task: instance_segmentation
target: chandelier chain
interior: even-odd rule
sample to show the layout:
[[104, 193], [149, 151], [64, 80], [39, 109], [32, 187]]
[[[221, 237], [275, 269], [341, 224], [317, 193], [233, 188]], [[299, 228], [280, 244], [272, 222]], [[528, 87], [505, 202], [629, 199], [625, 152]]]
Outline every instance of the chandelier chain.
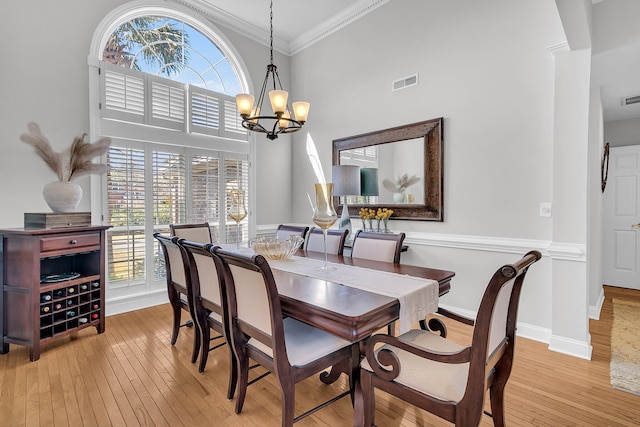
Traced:
[[273, 63], [273, 1], [271, 1], [270, 4], [270, 61], [272, 65]]

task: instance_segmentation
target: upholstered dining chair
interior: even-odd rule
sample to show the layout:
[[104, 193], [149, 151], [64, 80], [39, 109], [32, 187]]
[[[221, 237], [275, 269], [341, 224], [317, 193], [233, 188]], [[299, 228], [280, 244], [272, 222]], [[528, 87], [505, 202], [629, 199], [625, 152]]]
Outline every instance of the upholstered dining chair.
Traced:
[[481, 420], [486, 390], [490, 391], [491, 410], [494, 426], [504, 426], [504, 390], [510, 375], [514, 356], [516, 322], [520, 293], [528, 268], [542, 257], [539, 251], [530, 251], [514, 264], [501, 266], [494, 274], [486, 288], [477, 313], [471, 344], [465, 347], [446, 339], [446, 333], [441, 335], [420, 329], [411, 330], [397, 337], [386, 335], [374, 335], [367, 341], [365, 349], [366, 358], [361, 363], [361, 389], [356, 392], [355, 407], [356, 424], [373, 425], [375, 414], [374, 388], [382, 390], [436, 415], [458, 426], [478, 426]]
[[383, 233], [365, 232], [362, 230], [358, 230], [355, 235], [352, 248], [351, 255], [354, 258], [360, 258], [386, 262], [400, 263], [400, 258], [403, 242], [405, 238], [405, 233]]
[[309, 226], [302, 226], [281, 224], [276, 228], [276, 233], [277, 237], [281, 240], [285, 240], [290, 235], [296, 235], [306, 239], [309, 230]]
[[291, 426], [296, 421], [340, 398], [350, 394], [350, 390], [343, 393], [309, 411], [294, 418], [295, 396], [295, 384], [327, 368], [340, 363], [347, 363], [349, 367], [351, 390], [356, 377], [359, 359], [358, 345], [289, 317], [283, 318], [279, 295], [271, 269], [265, 258], [260, 255], [250, 255], [214, 248], [214, 254], [220, 258], [225, 270], [225, 285], [229, 306], [231, 335], [234, 349], [238, 362], [238, 391], [235, 412], [241, 413], [247, 391], [249, 358], [274, 373], [280, 386], [282, 398], [282, 426]]
[[[327, 253], [339, 255], [343, 255], [345, 243], [349, 230], [347, 229], [327, 229]], [[324, 252], [324, 238], [322, 229], [312, 226], [308, 233], [307, 241], [305, 247], [307, 251]]]
[[[208, 243], [204, 244], [186, 241], [180, 238], [177, 243], [186, 250], [191, 276], [191, 285], [193, 305], [193, 314], [200, 337], [201, 346], [199, 372], [204, 372], [207, 362], [209, 352], [218, 348], [230, 342], [228, 324], [228, 312], [224, 287], [224, 277], [219, 259], [214, 257], [211, 249], [215, 246]], [[237, 382], [237, 366], [231, 346], [229, 344], [230, 370], [227, 398], [232, 400]], [[212, 329], [219, 335], [211, 339], [210, 333]], [[223, 339], [211, 348], [210, 344], [221, 339]]]
[[[181, 317], [182, 309], [191, 315], [191, 296], [190, 292], [191, 284], [191, 277], [186, 256], [183, 249], [177, 244], [178, 238], [174, 236], [168, 236], [158, 233], [154, 233], [154, 237], [159, 243], [163, 251], [165, 263], [165, 269], [168, 297], [173, 313], [173, 327], [171, 341], [171, 345], [175, 345], [179, 334], [180, 327], [184, 326], [188, 326], [187, 323], [181, 325]], [[191, 362], [195, 364], [200, 346], [200, 339], [199, 334], [195, 333]]]
[[213, 240], [210, 227], [207, 221], [203, 223], [177, 224], [170, 224], [170, 229], [171, 235], [184, 239], [191, 242], [202, 243], [213, 243]]

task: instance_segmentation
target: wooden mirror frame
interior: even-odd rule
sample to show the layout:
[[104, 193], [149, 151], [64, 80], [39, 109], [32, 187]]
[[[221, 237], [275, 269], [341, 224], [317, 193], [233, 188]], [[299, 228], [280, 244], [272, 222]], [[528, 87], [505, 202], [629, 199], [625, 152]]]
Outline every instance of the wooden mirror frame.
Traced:
[[[391, 207], [394, 212], [390, 219], [433, 221], [443, 221], [443, 151], [442, 128], [443, 117], [382, 130], [334, 140], [333, 145], [333, 165], [339, 165], [340, 151], [419, 138], [424, 138], [424, 200], [424, 204], [349, 204], [349, 216], [358, 217], [359, 209], [365, 206], [374, 208], [381, 207]], [[334, 197], [334, 204], [339, 215], [343, 208], [339, 203], [339, 197]]]

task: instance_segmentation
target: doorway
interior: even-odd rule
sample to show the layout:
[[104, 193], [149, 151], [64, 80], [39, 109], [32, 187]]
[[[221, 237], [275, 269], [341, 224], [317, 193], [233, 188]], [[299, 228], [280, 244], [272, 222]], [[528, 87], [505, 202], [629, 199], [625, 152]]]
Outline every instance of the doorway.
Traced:
[[640, 290], [640, 152], [640, 145], [616, 147], [610, 148], [609, 174], [607, 186], [603, 195], [603, 275], [604, 283], [608, 285]]

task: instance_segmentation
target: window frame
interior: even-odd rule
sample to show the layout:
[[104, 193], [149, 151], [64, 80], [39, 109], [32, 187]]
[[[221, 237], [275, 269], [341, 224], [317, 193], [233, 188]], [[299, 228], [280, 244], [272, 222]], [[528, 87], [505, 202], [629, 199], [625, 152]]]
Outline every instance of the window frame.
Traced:
[[[204, 23], [199, 15], [195, 15], [188, 9], [179, 5], [163, 6], [151, 6], [146, 1], [135, 1], [121, 6], [106, 15], [97, 28], [92, 39], [88, 58], [90, 139], [96, 139], [103, 136], [111, 137], [114, 146], [118, 146], [121, 141], [128, 140], [136, 144], [152, 144], [165, 145], [165, 151], [172, 146], [209, 155], [214, 151], [223, 153], [227, 156], [239, 156], [247, 159], [248, 169], [248, 236], [255, 235], [256, 226], [253, 208], [256, 202], [255, 155], [256, 138], [252, 133], [248, 134], [247, 141], [239, 143], [226, 135], [213, 136], [197, 133], [190, 133], [125, 122], [101, 117], [100, 64], [104, 45], [112, 32], [122, 23], [139, 16], [149, 15], [164, 16], [184, 21], [214, 42], [236, 70], [243, 92], [252, 92], [252, 85], [248, 77], [247, 68], [238, 53], [222, 32], [209, 22]], [[91, 191], [91, 209], [93, 222], [107, 224], [106, 176], [92, 174], [90, 183]], [[165, 288], [158, 288], [150, 283], [151, 276], [147, 275], [145, 282], [136, 294], [152, 294], [161, 295]], [[107, 299], [131, 296], [131, 286], [128, 293], [119, 293], [107, 286]], [[190, 165], [190, 158], [184, 160]], [[198, 88], [200, 92], [206, 89]]]

